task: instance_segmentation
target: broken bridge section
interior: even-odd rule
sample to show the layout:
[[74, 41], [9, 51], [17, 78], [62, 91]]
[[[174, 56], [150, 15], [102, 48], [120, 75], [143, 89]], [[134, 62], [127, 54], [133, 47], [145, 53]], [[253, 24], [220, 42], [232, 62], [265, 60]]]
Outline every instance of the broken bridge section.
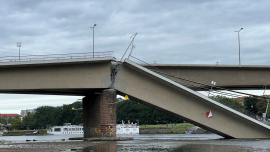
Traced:
[[117, 76], [115, 77], [114, 88], [120, 92], [120, 94], [128, 94], [131, 99], [156, 108], [165, 112], [173, 115], [210, 131], [226, 138], [270, 138], [270, 127], [258, 121], [244, 115], [211, 99], [177, 83], [166, 78], [143, 67], [127, 59], [122, 65], [121, 69], [117, 72]]

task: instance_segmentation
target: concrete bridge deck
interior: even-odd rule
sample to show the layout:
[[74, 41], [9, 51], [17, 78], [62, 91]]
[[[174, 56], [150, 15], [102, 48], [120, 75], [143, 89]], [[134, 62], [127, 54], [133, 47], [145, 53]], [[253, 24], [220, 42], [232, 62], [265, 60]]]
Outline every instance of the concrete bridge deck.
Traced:
[[[202, 65], [180, 64], [153, 64], [150, 66], [145, 64], [144, 67], [156, 70], [157, 71], [165, 72], [167, 74], [171, 75], [185, 79], [197, 81], [204, 84], [208, 85], [208, 90], [212, 80], [216, 82], [216, 87], [220, 87], [228, 89], [237, 90], [255, 90], [262, 89], [266, 88], [263, 86], [270, 86], [270, 78], [269, 80], [270, 72], [270, 66], [256, 65]], [[204, 90], [197, 87], [190, 87], [194, 90]], [[199, 86], [206, 87], [203, 85], [196, 85]]]
[[[232, 109], [218, 103], [188, 88], [168, 79], [137, 64], [127, 59], [122, 65], [115, 78], [114, 87], [120, 94], [128, 94], [134, 100], [156, 108], [199, 126], [227, 138], [270, 138], [270, 127], [264, 124], [246, 116]], [[50, 61], [5, 63], [0, 65], [0, 93], [20, 93], [43, 94], [76, 95], [85, 95], [98, 93], [99, 91], [110, 88], [112, 81], [112, 62], [115, 62], [113, 58], [100, 58], [98, 59]], [[208, 118], [205, 113], [212, 110], [213, 117]]]
[[20, 62], [8, 62], [0, 63], [0, 93], [7, 93], [30, 94], [42, 94], [65, 95], [78, 95], [82, 96], [87, 94], [92, 91], [99, 91], [109, 87], [111, 83], [111, 62], [115, 59], [112, 57], [106, 57], [104, 58], [76, 59], [70, 60], [56, 60], [42, 61]]

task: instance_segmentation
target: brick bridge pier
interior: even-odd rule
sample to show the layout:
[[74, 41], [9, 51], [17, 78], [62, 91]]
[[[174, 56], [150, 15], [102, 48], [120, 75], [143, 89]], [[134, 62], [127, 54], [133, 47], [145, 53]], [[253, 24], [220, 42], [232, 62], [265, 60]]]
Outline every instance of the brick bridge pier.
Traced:
[[100, 92], [102, 93], [93, 92], [84, 97], [82, 101], [83, 105], [83, 119], [84, 125], [83, 123], [84, 131], [84, 138], [95, 137], [115, 137], [116, 135], [116, 103], [115, 105], [116, 99], [116, 90], [112, 89], [107, 89]]

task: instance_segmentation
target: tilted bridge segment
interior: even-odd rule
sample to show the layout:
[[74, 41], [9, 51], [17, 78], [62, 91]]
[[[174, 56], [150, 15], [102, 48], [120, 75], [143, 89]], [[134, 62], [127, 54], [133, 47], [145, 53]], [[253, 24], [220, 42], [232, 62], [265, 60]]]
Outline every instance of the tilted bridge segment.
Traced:
[[[12, 62], [0, 64], [0, 89], [1, 93], [47, 94], [64, 95], [76, 95], [85, 96], [83, 103], [85, 137], [104, 136], [115, 136], [116, 112], [116, 93], [128, 96], [133, 100], [158, 109], [206, 129], [212, 132], [227, 138], [270, 138], [270, 127], [258, 121], [244, 115], [188, 88], [129, 60], [125, 60], [123, 63], [117, 62], [113, 58], [107, 57], [108, 58], [67, 60], [57, 61], [41, 61], [17, 63]], [[212, 112], [213, 116], [209, 118], [205, 115], [208, 110]], [[105, 128], [112, 128], [114, 129], [105, 130]]]

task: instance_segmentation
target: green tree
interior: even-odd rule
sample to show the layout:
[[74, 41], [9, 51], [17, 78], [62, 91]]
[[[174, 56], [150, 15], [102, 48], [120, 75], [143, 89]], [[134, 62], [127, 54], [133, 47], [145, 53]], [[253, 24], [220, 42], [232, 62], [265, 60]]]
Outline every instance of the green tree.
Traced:
[[210, 98], [218, 102], [231, 108], [235, 110], [240, 112], [245, 113], [245, 106], [235, 100], [235, 99], [222, 96], [218, 96], [220, 95], [216, 96], [214, 96]]
[[2, 118], [1, 116], [0, 123], [4, 124], [8, 124], [12, 122], [14, 118], [5, 116], [3, 116]]
[[[266, 112], [267, 102], [267, 100], [260, 100], [256, 103], [256, 107], [258, 110], [257, 115], [261, 116], [263, 115], [261, 114]], [[268, 105], [267, 116], [266, 115], [267, 119], [269, 116], [269, 112], [270, 114], [269, 109], [270, 108]]]
[[258, 110], [257, 106], [256, 105], [259, 100], [259, 99], [251, 97], [246, 97], [244, 100], [244, 105], [246, 106], [246, 110], [247, 110], [255, 114], [257, 114]]
[[5, 117], [7, 116], [2, 117], [0, 119], [0, 123], [3, 124], [7, 124], [7, 121]]
[[33, 129], [37, 128], [36, 124], [36, 120], [35, 115], [34, 113], [30, 113], [28, 114], [23, 118], [22, 123], [22, 128], [25, 129]]
[[13, 119], [11, 123], [11, 129], [16, 130], [20, 130], [21, 128], [21, 119], [17, 117]]
[[51, 106], [41, 106], [36, 109], [35, 115], [34, 115], [36, 120], [36, 124], [38, 128], [46, 128], [51, 125], [54, 125], [55, 120], [54, 113], [56, 108]]
[[[117, 121], [119, 124], [123, 120], [127, 122], [129, 120], [134, 123], [138, 121], [139, 119], [139, 123], [142, 124], [147, 124], [166, 123], [170, 123], [170, 122], [174, 123], [181, 122], [181, 120], [177, 118], [170, 115], [166, 114], [159, 110], [143, 105], [131, 100], [126, 100], [117, 104]], [[118, 101], [120, 100], [119, 98]]]
[[23, 121], [23, 127], [24, 129], [29, 128], [33, 129], [34, 128], [46, 128], [50, 126], [61, 125], [63, 125], [65, 123], [71, 123], [75, 125], [77, 125], [83, 123], [83, 117], [82, 119], [83, 111], [81, 110], [75, 110], [77, 111], [72, 110], [72, 107], [76, 108], [74, 109], [78, 109], [82, 108], [82, 103], [78, 101], [68, 105], [58, 106], [60, 107], [44, 106], [38, 107], [36, 110], [36, 112], [26, 117], [25, 121]]
[[82, 123], [83, 123], [83, 113], [82, 106], [82, 102], [79, 101], [75, 102], [71, 104], [71, 108], [80, 109], [82, 110], [73, 110], [71, 111], [72, 115], [70, 123], [71, 122], [73, 124], [78, 125]]

